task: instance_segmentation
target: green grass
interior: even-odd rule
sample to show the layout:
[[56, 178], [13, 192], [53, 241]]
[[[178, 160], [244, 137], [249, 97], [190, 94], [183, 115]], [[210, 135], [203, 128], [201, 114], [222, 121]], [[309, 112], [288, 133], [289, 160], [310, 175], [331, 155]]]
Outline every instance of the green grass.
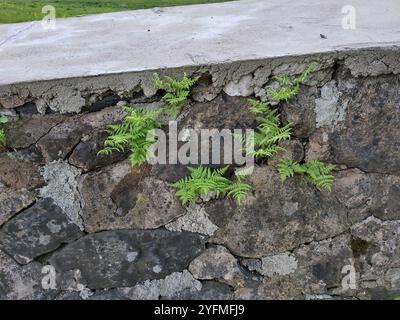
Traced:
[[0, 0], [0, 23], [12, 23], [36, 20], [41, 20], [44, 16], [41, 11], [43, 6], [48, 5], [53, 5], [56, 9], [56, 16], [60, 18], [81, 15], [129, 10], [141, 9], [157, 7], [205, 3], [224, 2], [229, 0], [114, 0], [116, 1], [108, 0], [11, 0]]

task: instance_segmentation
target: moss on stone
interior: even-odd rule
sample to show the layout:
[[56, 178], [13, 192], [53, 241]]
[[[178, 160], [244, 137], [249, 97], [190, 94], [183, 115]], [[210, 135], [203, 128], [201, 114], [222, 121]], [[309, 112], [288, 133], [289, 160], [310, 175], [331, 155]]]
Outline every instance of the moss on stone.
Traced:
[[370, 243], [369, 242], [357, 237], [352, 237], [351, 240], [351, 248], [353, 252], [355, 258], [359, 258], [361, 255], [365, 255], [366, 254], [369, 247], [370, 247]]

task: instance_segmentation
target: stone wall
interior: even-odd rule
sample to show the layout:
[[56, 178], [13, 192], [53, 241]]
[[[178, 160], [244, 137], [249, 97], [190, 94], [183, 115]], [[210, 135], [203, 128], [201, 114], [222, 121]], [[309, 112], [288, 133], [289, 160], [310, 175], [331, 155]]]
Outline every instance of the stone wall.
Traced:
[[[127, 159], [128, 154], [96, 155], [106, 137], [105, 126], [119, 121], [125, 116], [121, 106], [127, 104], [159, 108], [161, 96], [152, 83], [152, 72], [18, 84], [0, 87], [0, 113], [8, 116], [11, 121], [4, 126], [9, 145], [0, 154], [0, 299], [343, 299], [396, 298], [400, 295], [400, 55], [397, 48], [363, 50], [240, 62], [156, 71], [178, 78], [184, 72], [201, 77], [179, 119], [181, 127], [202, 128], [256, 128], [255, 118], [248, 111], [247, 97], [266, 98], [266, 88], [274, 85], [273, 74], [297, 75], [312, 61], [317, 62], [317, 69], [302, 87], [299, 95], [292, 101], [278, 105], [284, 123], [294, 124], [294, 138], [285, 144], [287, 151], [257, 164], [250, 181], [255, 188], [240, 206], [229, 199], [210, 200], [186, 207], [180, 204], [170, 183], [189, 174], [183, 165], [147, 165], [132, 169]], [[338, 164], [332, 193], [320, 190], [299, 175], [281, 184], [275, 167], [283, 156], [296, 160], [315, 159]], [[53, 271], [43, 266], [53, 266], [56, 273], [55, 287], [49, 289], [41, 283]], [[355, 286], [347, 286], [350, 270], [356, 271]]]

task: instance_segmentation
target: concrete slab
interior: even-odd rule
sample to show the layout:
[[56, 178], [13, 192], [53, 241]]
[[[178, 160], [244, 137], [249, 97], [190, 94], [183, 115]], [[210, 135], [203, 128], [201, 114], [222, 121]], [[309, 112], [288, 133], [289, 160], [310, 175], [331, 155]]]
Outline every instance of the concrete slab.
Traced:
[[236, 61], [262, 59], [292, 55], [300, 55], [361, 48], [400, 46], [400, 0], [352, 0], [351, 4], [356, 10], [356, 30], [347, 30], [342, 28], [342, 7], [349, 4], [349, 0], [247, 0], [228, 3], [132, 11], [65, 19], [57, 19], [56, 30], [45, 30], [40, 22], [0, 25], [0, 86], [25, 82], [113, 74], [169, 68], [215, 64]]

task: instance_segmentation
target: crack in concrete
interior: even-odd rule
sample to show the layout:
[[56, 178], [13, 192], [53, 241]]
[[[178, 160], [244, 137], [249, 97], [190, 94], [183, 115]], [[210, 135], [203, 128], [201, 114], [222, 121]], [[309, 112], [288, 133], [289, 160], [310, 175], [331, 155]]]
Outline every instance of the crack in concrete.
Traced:
[[36, 23], [37, 25], [37, 21], [34, 21], [29, 24], [29, 25], [13, 34], [8, 37], [1, 42], [0, 43], [0, 47], [4, 46], [4, 45], [12, 40], [17, 38], [18, 36], [32, 28]]

